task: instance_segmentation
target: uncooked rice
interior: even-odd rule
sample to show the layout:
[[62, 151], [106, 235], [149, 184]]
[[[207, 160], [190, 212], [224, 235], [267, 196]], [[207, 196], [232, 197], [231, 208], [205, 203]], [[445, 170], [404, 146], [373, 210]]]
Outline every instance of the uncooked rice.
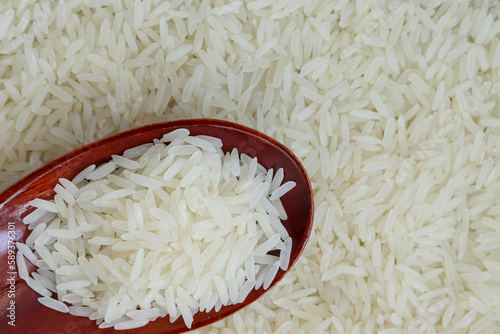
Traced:
[[[56, 194], [53, 201], [36, 199], [29, 202], [32, 207], [57, 213], [52, 220], [37, 226], [35, 239], [29, 239], [35, 253], [25, 244], [17, 242], [19, 275], [33, 289], [44, 296], [50, 295], [49, 290], [57, 293], [57, 300], [48, 297], [38, 298], [39, 302], [45, 306], [64, 313], [69, 312], [66, 295], [76, 294], [73, 306], [84, 306], [90, 309], [86, 312], [78, 311], [78, 315], [92, 315], [101, 328], [113, 327], [118, 330], [140, 327], [160, 316], [168, 315], [173, 322], [180, 313], [187, 327], [191, 327], [194, 313], [244, 301], [248, 287], [267, 289], [274, 280], [279, 268], [288, 268], [291, 255], [291, 239], [281, 221], [276, 207], [269, 211], [261, 203], [272, 196], [269, 192], [274, 170], [256, 172], [257, 159], [250, 159], [253, 166], [245, 165], [236, 148], [224, 154], [217, 138], [189, 136], [187, 129], [177, 129], [163, 136], [163, 142], [127, 150], [129, 155], [143, 152], [131, 160], [114, 154], [111, 161], [99, 166], [77, 185], [63, 178], [54, 188]], [[49, 275], [55, 278], [55, 283], [37, 273], [32, 274], [34, 281], [28, 276], [24, 257], [36, 266], [41, 259], [50, 267]], [[282, 187], [278, 182], [280, 196], [293, 189], [296, 183], [288, 180]], [[154, 188], [169, 192], [166, 202], [154, 193]], [[126, 189], [112, 183], [117, 177], [132, 186]], [[91, 200], [79, 195], [93, 190]], [[223, 175], [222, 170], [228, 168], [239, 172]], [[229, 198], [242, 197], [237, 206]], [[279, 257], [266, 255], [271, 251], [279, 251]], [[167, 306], [165, 298], [170, 298], [174, 303]], [[182, 163], [174, 172], [169, 167]], [[281, 204], [280, 198], [272, 201]]]
[[[314, 227], [306, 249], [287, 277], [258, 302], [197, 333], [287, 332], [404, 333], [500, 333], [498, 299], [500, 264], [497, 235], [500, 216], [499, 190], [500, 2], [491, 0], [367, 1], [330, 0], [182, 1], [32, 1], [4, 0], [0, 6], [0, 190], [66, 152], [119, 131], [161, 121], [203, 117], [229, 120], [258, 129], [288, 146], [304, 164], [314, 186], [315, 208]], [[53, 217], [36, 210], [30, 215], [31, 229], [49, 222]], [[362, 268], [368, 276], [354, 276], [337, 268]], [[88, 171], [73, 182], [83, 181]], [[93, 198], [91, 189], [84, 195]]]

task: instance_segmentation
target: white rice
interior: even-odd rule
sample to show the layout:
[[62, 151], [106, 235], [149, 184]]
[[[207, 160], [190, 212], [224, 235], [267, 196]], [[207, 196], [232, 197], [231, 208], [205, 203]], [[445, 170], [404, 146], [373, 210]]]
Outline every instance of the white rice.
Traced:
[[79, 188], [72, 182], [64, 178], [60, 178], [59, 181], [59, 182], [64, 188], [66, 190], [70, 193], [73, 198], [78, 196], [79, 192]]
[[116, 155], [112, 155], [113, 160], [116, 164], [118, 166], [129, 169], [135, 169], [139, 167], [139, 162], [125, 158], [122, 156]]
[[280, 267], [280, 262], [278, 261], [276, 261], [270, 268], [266, 275], [263, 283], [263, 287], [264, 289], [268, 289]]
[[27, 277], [26, 283], [32, 290], [45, 297], [47, 297], [51, 296], [52, 293], [47, 289], [40, 283], [30, 277]]
[[38, 298], [38, 301], [43, 305], [50, 308], [63, 313], [68, 313], [68, 306], [65, 304], [57, 300], [47, 297], [41, 297], [43, 298]]
[[90, 180], [97, 180], [102, 178], [111, 173], [116, 168], [116, 164], [112, 161], [97, 167], [94, 171], [89, 174], [86, 178]]
[[21, 252], [17, 252], [16, 255], [16, 264], [18, 272], [20, 278], [26, 281], [28, 280], [29, 276], [28, 271], [23, 254]]
[[36, 209], [24, 217], [23, 222], [28, 225], [33, 226], [30, 224], [35, 224], [39, 223], [40, 224], [44, 224], [40, 221], [48, 219], [49, 220], [53, 217], [54, 213], [46, 211], [47, 210], [41, 209]]
[[96, 166], [92, 164], [87, 167], [80, 172], [72, 179], [72, 183], [77, 184], [78, 184], [82, 181], [87, 178], [87, 176], [95, 170]]
[[189, 130], [183, 128], [179, 128], [179, 129], [174, 130], [164, 135], [161, 140], [163, 142], [170, 142], [174, 140], [174, 139], [183, 138], [189, 136], [190, 133]]
[[[90, 172], [82, 189], [66, 179], [61, 179], [68, 189], [56, 184], [55, 204], [50, 201], [34, 200], [29, 203], [53, 210], [54, 205], [59, 211], [56, 217], [34, 229], [37, 235], [28, 241], [35, 246], [36, 254], [25, 244], [18, 243], [18, 261], [24, 261], [23, 254], [36, 266], [42, 259], [52, 271], [47, 272], [56, 278], [55, 283], [38, 274], [32, 274], [43, 284], [39, 287], [28, 275], [24, 262], [19, 263], [19, 273], [41, 294], [44, 288], [58, 292], [59, 301], [55, 304], [51, 298], [40, 300], [42, 304], [66, 312], [70, 311], [63, 301], [79, 306], [84, 297], [99, 300], [94, 308], [100, 317], [89, 310], [71, 309], [76, 315], [104, 319], [99, 328], [125, 329], [139, 327], [163, 314], [175, 319], [180, 313], [187, 327], [192, 325], [193, 312], [236, 303], [249, 293], [248, 286], [267, 289], [273, 281], [280, 266], [288, 267], [291, 251], [288, 233], [279, 218], [279, 210], [269, 201], [271, 181], [275, 182], [276, 191], [283, 193], [293, 188], [295, 182], [289, 181], [284, 189], [270, 171], [259, 172], [257, 160], [245, 155], [240, 159], [237, 149], [228, 154], [224, 164], [216, 164], [212, 161], [222, 161], [223, 157], [218, 151], [223, 144], [214, 138], [184, 137], [188, 133], [180, 129], [162, 138], [173, 139], [167, 146], [159, 141], [154, 146], [146, 145], [127, 150], [129, 156], [143, 153], [131, 159], [112, 155], [113, 160]], [[169, 187], [175, 187], [174, 191], [167, 195], [165, 204], [158, 204], [153, 188], [163, 191]], [[245, 234], [246, 223], [256, 214], [260, 223], [254, 226], [250, 234]], [[166, 169], [164, 177], [150, 176], [159, 165]], [[181, 285], [186, 274], [195, 277], [186, 290]], [[206, 187], [210, 184], [221, 189], [223, 198]], [[153, 295], [155, 286], [161, 286], [160, 298]], [[80, 206], [87, 198], [92, 199], [93, 206]], [[280, 258], [266, 255], [270, 251], [280, 251]], [[151, 308], [153, 302], [166, 305], [164, 309]], [[245, 277], [254, 282], [257, 274], [257, 284], [244, 285]], [[222, 173], [223, 167], [231, 173], [225, 182]], [[116, 220], [106, 221], [113, 209]], [[166, 204], [170, 204], [170, 212], [160, 209]], [[242, 233], [246, 242], [236, 243]], [[249, 170], [249, 174], [239, 178], [240, 172]], [[191, 229], [195, 232], [192, 237], [184, 231]], [[166, 150], [174, 155], [160, 156]], [[144, 296], [138, 301], [137, 290]], [[75, 293], [71, 297], [61, 290]], [[118, 285], [125, 279], [129, 285]], [[163, 233], [164, 229], [169, 231], [168, 236]], [[249, 164], [242, 169], [245, 160]], [[241, 189], [236, 197], [235, 189]], [[164, 272], [166, 265], [171, 271]]]
[[114, 324], [114, 329], [117, 330], [125, 330], [137, 328], [145, 326], [149, 321], [148, 319], [139, 319], [135, 320], [129, 320], [121, 322], [115, 325]]
[[56, 193], [56, 194], [60, 195], [63, 200], [69, 205], [74, 205], [75, 203], [75, 199], [73, 195], [67, 190], [59, 184], [54, 188], [54, 190]]
[[[493, 1], [430, 0], [426, 2], [337, 0], [220, 2], [210, 1], [172, 2], [129, 1], [125, 7], [110, 1], [71, 1], [58, 3], [4, 0], [0, 9], [0, 75], [3, 84], [0, 88], [0, 189], [5, 189], [26, 174], [70, 150], [125, 129], [156, 122], [198, 117], [226, 119], [258, 129], [285, 144], [302, 160], [314, 186], [316, 218], [307, 249], [289, 276], [256, 304], [199, 332], [342, 332], [351, 333], [376, 332], [444, 332], [499, 333], [498, 311], [487, 294], [498, 290], [496, 241], [486, 242], [488, 234], [496, 232], [500, 211], [496, 200], [471, 200], [477, 195], [497, 196], [499, 169], [487, 166], [498, 166], [498, 122], [500, 50], [498, 4]], [[51, 221], [53, 213], [37, 209], [24, 220], [32, 230]], [[370, 275], [362, 278], [342, 273], [324, 281], [339, 263], [364, 269]], [[448, 287], [446, 295], [420, 301], [422, 294], [443, 287]], [[402, 263], [421, 275], [403, 274], [394, 267]], [[483, 282], [468, 282], [461, 277], [487, 279], [476, 273], [490, 273], [493, 277]], [[430, 226], [436, 229], [420, 237], [412, 233]], [[438, 276], [425, 279], [433, 269], [444, 269]], [[446, 306], [430, 308], [447, 297], [451, 299]], [[449, 216], [457, 219], [445, 225], [436, 223]], [[72, 181], [79, 185], [87, 175], [87, 171]], [[250, 220], [245, 225], [249, 231], [257, 226]], [[210, 296], [204, 305], [215, 305]]]
[[292, 242], [292, 240], [289, 236], [288, 238], [284, 240], [284, 249], [280, 252], [279, 267], [283, 270], [287, 270], [289, 265], [291, 252]]
[[124, 158], [128, 159], [132, 159], [142, 155], [143, 154], [149, 150], [153, 145], [154, 144], [148, 143], [146, 144], [145, 144], [128, 149], [124, 151], [123, 156]]
[[270, 197], [270, 200], [274, 200], [279, 198], [295, 187], [296, 183], [293, 181], [289, 181], [280, 186], [275, 190], [272, 193]]
[[36, 198], [38, 199], [31, 200], [29, 204], [34, 207], [45, 210], [46, 211], [53, 212], [55, 213], [59, 211], [56, 205], [52, 202], [46, 200], [40, 199]]
[[93, 311], [91, 308], [83, 306], [69, 306], [68, 309], [68, 313], [75, 316], [89, 317], [93, 312]]
[[22, 243], [16, 242], [16, 247], [18, 248], [19, 252], [21, 252], [23, 256], [27, 258], [32, 264], [36, 265], [36, 263], [38, 259], [35, 254], [33, 254], [32, 250], [26, 245]]
[[43, 285], [43, 287], [53, 292], [57, 292], [57, 288], [55, 283], [53, 282], [48, 278], [44, 276], [37, 273], [32, 273], [33, 278], [39, 283]]

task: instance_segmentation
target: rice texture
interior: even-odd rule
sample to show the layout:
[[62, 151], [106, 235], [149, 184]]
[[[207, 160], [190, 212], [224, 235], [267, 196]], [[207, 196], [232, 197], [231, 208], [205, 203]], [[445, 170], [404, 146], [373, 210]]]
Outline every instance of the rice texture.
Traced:
[[[302, 161], [314, 187], [315, 223], [306, 249], [288, 276], [255, 304], [197, 333], [343, 333], [500, 333], [499, 287], [500, 263], [498, 248], [500, 153], [500, 3], [493, 0], [397, 0], [308, 0], [181, 1], [139, 0], [121, 2], [106, 0], [37, 1], [1, 0], [0, 11], [0, 191], [64, 153], [123, 130], [157, 122], [190, 118], [212, 118], [229, 120], [257, 129], [286, 145]], [[31, 229], [48, 224], [54, 214], [37, 208], [26, 221]], [[154, 245], [146, 234], [111, 246], [119, 249], [142, 248], [141, 243]], [[84, 206], [93, 208], [97, 189], [89, 189], [79, 195]], [[197, 204], [179, 201], [176, 193], [172, 199], [178, 205], [162, 208], [164, 212], [180, 211]], [[103, 279], [111, 275], [98, 259], [91, 258], [88, 263]], [[145, 218], [144, 228], [170, 228], [170, 220], [153, 223]], [[93, 166], [72, 181], [82, 187]], [[126, 232], [129, 222], [118, 218], [114, 225]], [[340, 266], [363, 269], [367, 276], [357, 275], [358, 271], [336, 269]], [[87, 234], [99, 227], [88, 216]], [[103, 211], [116, 198], [95, 203]], [[124, 188], [131, 187], [128, 179], [112, 179]], [[43, 232], [38, 243], [50, 242], [53, 237]], [[253, 219], [244, 223], [250, 233], [256, 226]], [[169, 163], [153, 173], [162, 178]], [[216, 304], [206, 297], [201, 306], [210, 307]], [[167, 196], [157, 188], [153, 193], [167, 201]], [[141, 150], [125, 158], [130, 159], [145, 153]], [[146, 197], [142, 215], [148, 217]], [[134, 226], [140, 225], [140, 218], [129, 221]], [[270, 192], [278, 188], [272, 181]], [[52, 259], [40, 263], [47, 267]], [[195, 246], [192, 260], [197, 261]]]

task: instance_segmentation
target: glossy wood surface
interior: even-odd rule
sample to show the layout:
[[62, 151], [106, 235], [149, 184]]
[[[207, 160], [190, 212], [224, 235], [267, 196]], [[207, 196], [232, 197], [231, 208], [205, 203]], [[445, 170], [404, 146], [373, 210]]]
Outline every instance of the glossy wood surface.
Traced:
[[[33, 210], [26, 203], [35, 198], [51, 199], [54, 194], [53, 188], [61, 177], [71, 179], [89, 164], [100, 164], [110, 160], [112, 154], [122, 154], [126, 149], [150, 142], [155, 138], [161, 138], [163, 134], [178, 128], [188, 128], [192, 135], [210, 135], [222, 138], [224, 151], [229, 151], [236, 147], [240, 152], [256, 158], [264, 167], [277, 169], [283, 166], [285, 173], [284, 182], [292, 180], [297, 183], [296, 187], [282, 198], [283, 203], [289, 218], [283, 222], [293, 240], [290, 268], [285, 272], [280, 270], [268, 291], [290, 270], [300, 255], [308, 239], [312, 225], [313, 215], [313, 197], [310, 183], [304, 168], [290, 150], [275, 140], [259, 132], [247, 127], [226, 121], [203, 119], [192, 119], [153, 124], [134, 129], [106, 138], [73, 151], [53, 161], [29, 175], [5, 191], [0, 196], [0, 333], [92, 333], [112, 333], [113, 329], [99, 329], [93, 320], [60, 313], [42, 306], [36, 299], [40, 296], [34, 292], [15, 274], [15, 298], [9, 298], [10, 285], [7, 280], [13, 275], [8, 266], [7, 251], [9, 241], [24, 241], [30, 232], [20, 219]], [[254, 301], [267, 290], [260, 289], [251, 292], [245, 302], [232, 306], [225, 306], [218, 312], [213, 311], [209, 313], [200, 312], [195, 315], [192, 329], [201, 327], [220, 320]], [[167, 316], [150, 323], [143, 328], [127, 331], [132, 333], [181, 333], [187, 330], [181, 318], [171, 324]], [[7, 307], [12, 299], [16, 306], [14, 328], [7, 324]], [[9, 239], [8, 231], [15, 231], [15, 239]], [[8, 229], [9, 221], [15, 229]]]

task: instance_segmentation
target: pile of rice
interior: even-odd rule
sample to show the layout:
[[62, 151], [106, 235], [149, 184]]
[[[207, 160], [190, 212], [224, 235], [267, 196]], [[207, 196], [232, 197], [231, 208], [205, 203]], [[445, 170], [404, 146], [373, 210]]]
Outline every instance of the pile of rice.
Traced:
[[[17, 242], [16, 260], [19, 276], [35, 291], [43, 296], [37, 300], [44, 305], [61, 312], [96, 320], [100, 328], [129, 329], [141, 327], [158, 318], [169, 316], [171, 323], [181, 316], [187, 327], [191, 328], [194, 314], [201, 311], [207, 312], [243, 302], [253, 289], [268, 289], [280, 269], [287, 270], [290, 262], [292, 239], [281, 221], [288, 218], [280, 198], [297, 184], [293, 181], [282, 182], [285, 176], [283, 168], [266, 170], [256, 159], [239, 153], [237, 149], [224, 153], [221, 139], [209, 136], [189, 136], [189, 129], [179, 128], [165, 134], [161, 140], [127, 149], [122, 155], [113, 155], [111, 160], [99, 166], [91, 165], [83, 169], [71, 181], [61, 177], [54, 189], [55, 195], [51, 201], [37, 198], [28, 203], [36, 209], [22, 219], [32, 232], [24, 243]], [[30, 278], [25, 258], [37, 267]]]
[[283, 142], [301, 159], [310, 176], [315, 192], [315, 218], [313, 232], [302, 258], [285, 279], [262, 299], [232, 316], [197, 332], [230, 333], [308, 333], [331, 332], [360, 333], [499, 333], [500, 329], [500, 224], [500, 2], [453, 0], [405, 1], [322, 0], [192, 1], [129, 0], [7, 1], [0, 3], [0, 181], [3, 189], [28, 172], [78, 146], [138, 125], [184, 118], [205, 117], [227, 119], [255, 128]]

